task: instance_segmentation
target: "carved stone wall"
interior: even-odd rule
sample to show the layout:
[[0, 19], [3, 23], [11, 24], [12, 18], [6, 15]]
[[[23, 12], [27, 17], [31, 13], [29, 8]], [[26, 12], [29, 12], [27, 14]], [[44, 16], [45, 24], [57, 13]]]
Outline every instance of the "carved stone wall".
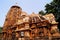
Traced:
[[[55, 34], [56, 33], [50, 32], [54, 29], [58, 27], [57, 26], [58, 22], [56, 22], [53, 14], [44, 15], [44, 16], [37, 14], [33, 13], [30, 15], [29, 15], [25, 12], [23, 12], [21, 8], [18, 6], [12, 6], [8, 12], [3, 26], [3, 39], [8, 40], [22, 40], [20, 39], [25, 40], [31, 39], [31, 40], [35, 39], [34, 40], [38, 38], [38, 40], [40, 36], [40, 38], [45, 36], [46, 38], [46, 35], [49, 39], [49, 37], [55, 35], [55, 37], [57, 33], [58, 35], [59, 33], [58, 32]], [[51, 34], [53, 33], [53, 35]]]

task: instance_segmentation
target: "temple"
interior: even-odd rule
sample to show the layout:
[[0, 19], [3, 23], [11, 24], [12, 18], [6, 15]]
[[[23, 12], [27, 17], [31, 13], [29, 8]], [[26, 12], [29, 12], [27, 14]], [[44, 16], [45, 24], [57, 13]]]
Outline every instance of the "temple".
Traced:
[[48, 14], [47, 14], [43, 16], [39, 14], [37, 14], [33, 12], [32, 14], [28, 15], [26, 12], [22, 11], [22, 8], [18, 6], [15, 5], [11, 7], [7, 14], [3, 27], [3, 32], [2, 30], [3, 34], [3, 40], [40, 40], [41, 37], [48, 37], [45, 39], [51, 39], [51, 37], [56, 36], [60, 36], [59, 31], [57, 26], [58, 24], [59, 23], [55, 21], [55, 18], [53, 14], [52, 13]]

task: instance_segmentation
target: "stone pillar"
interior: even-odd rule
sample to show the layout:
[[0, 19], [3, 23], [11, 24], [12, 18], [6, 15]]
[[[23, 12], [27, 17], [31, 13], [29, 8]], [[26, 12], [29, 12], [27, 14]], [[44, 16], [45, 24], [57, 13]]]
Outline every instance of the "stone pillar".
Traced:
[[7, 40], [7, 34], [5, 33], [3, 33], [3, 39], [1, 40]]

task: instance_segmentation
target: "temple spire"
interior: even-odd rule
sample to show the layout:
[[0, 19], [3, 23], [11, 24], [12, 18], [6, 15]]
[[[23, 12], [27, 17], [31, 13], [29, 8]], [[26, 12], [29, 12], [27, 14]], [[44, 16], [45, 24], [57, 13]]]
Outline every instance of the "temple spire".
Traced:
[[16, 2], [15, 4], [17, 7], [18, 3], [18, 2]]
[[18, 4], [16, 1], [16, 6]]

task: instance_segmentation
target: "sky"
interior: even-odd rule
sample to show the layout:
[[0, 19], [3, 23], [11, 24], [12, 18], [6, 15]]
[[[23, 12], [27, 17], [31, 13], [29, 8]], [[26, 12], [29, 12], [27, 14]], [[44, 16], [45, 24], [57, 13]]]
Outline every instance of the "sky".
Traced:
[[[21, 7], [23, 11], [27, 12], [29, 14], [33, 13], [31, 12], [36, 12], [34, 13], [38, 14], [38, 12], [42, 10], [45, 11], [45, 6], [46, 4], [51, 2], [53, 0], [0, 0], [0, 26], [2, 27], [4, 23], [7, 13], [11, 7], [11, 6], [16, 5], [17, 5]], [[16, 3], [17, 3], [18, 4], [16, 4]]]

